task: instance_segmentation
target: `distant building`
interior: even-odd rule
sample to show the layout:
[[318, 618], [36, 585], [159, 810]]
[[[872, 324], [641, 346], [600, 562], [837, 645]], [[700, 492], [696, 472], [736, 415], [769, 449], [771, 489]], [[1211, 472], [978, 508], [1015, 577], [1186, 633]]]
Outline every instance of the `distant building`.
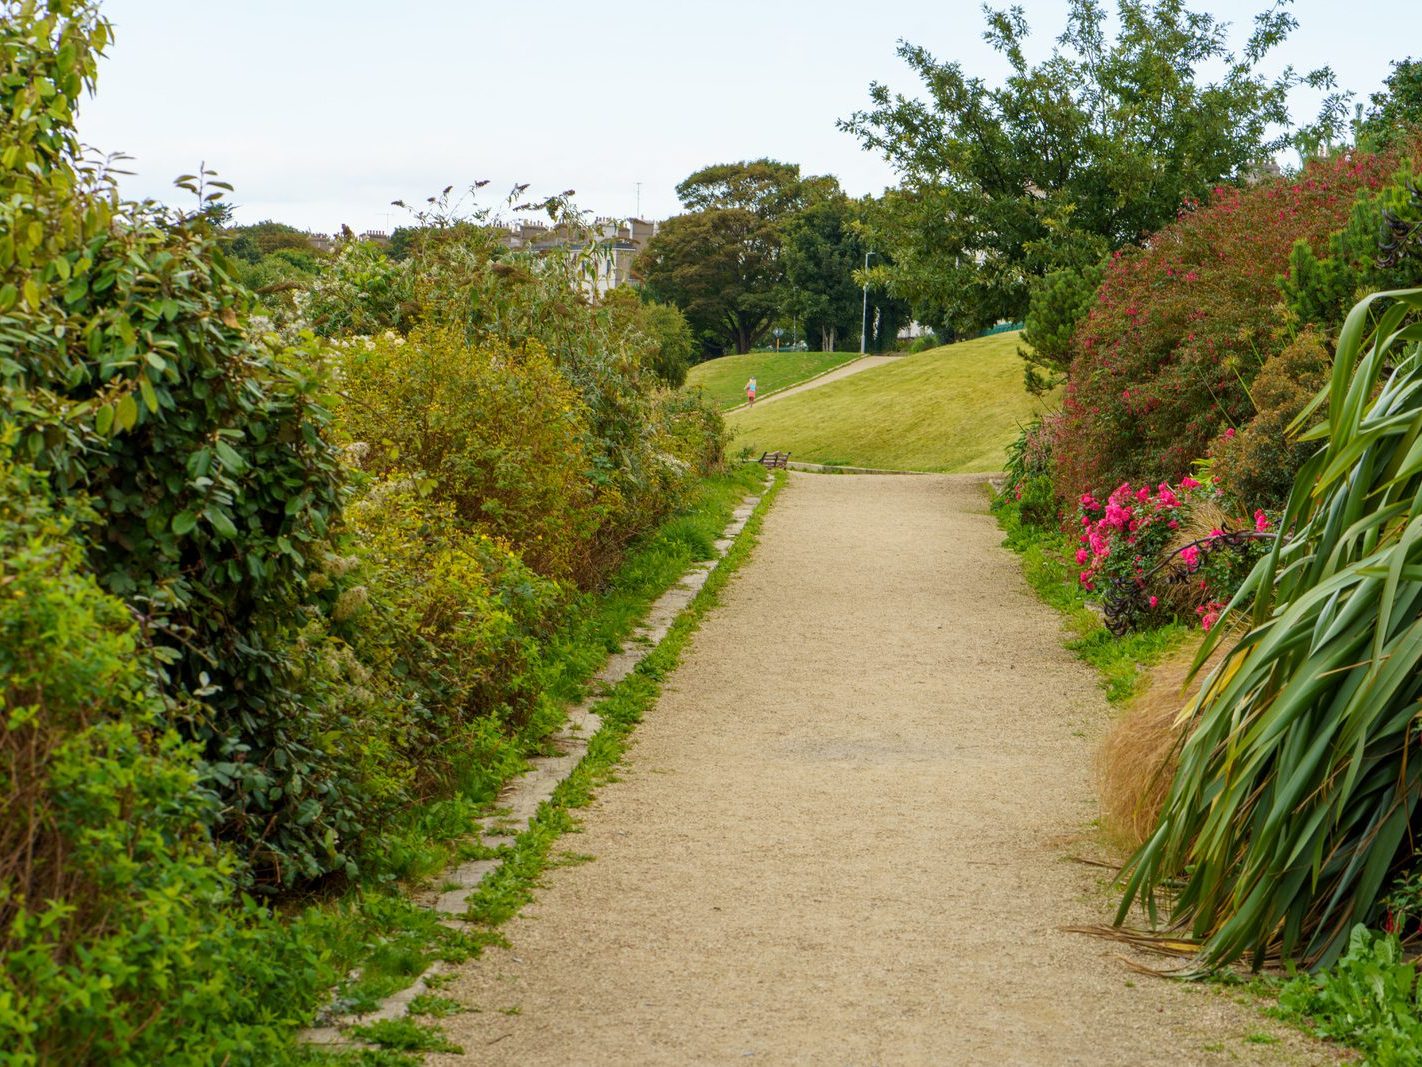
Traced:
[[1253, 165], [1244, 175], [1245, 184], [1253, 186], [1280, 177], [1282, 172], [1278, 163], [1271, 159]]
[[[594, 274], [589, 284], [591, 295], [600, 296], [612, 289], [632, 283], [632, 263], [659, 228], [658, 222], [641, 219], [621, 220], [599, 216], [588, 226], [573, 226], [567, 223], [550, 224], [540, 220], [522, 220], [507, 224], [505, 239], [510, 249], [539, 253], [561, 248], [581, 250], [595, 243], [598, 254], [592, 257]], [[307, 235], [312, 248], [328, 253], [335, 251], [341, 242], [358, 236], [344, 226], [340, 235], [313, 233]], [[391, 244], [390, 234], [383, 230], [372, 229], [359, 234], [358, 239], [387, 247]]]
[[599, 297], [611, 289], [632, 283], [632, 263], [658, 229], [658, 222], [641, 219], [619, 220], [607, 217], [598, 217], [586, 228], [560, 223], [552, 225], [541, 222], [522, 221], [508, 225], [509, 247], [516, 250], [528, 250], [536, 253], [561, 248], [580, 250], [596, 243], [599, 254], [594, 257], [595, 274], [590, 284], [593, 294]]

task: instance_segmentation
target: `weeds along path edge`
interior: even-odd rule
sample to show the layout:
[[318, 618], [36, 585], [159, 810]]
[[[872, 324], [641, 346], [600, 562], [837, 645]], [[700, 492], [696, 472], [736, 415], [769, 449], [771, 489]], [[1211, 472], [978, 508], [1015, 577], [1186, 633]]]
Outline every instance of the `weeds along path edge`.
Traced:
[[[616, 671], [616, 678], [604, 692], [569, 711], [575, 735], [579, 724], [595, 728], [581, 753], [537, 806], [528, 822], [498, 860], [482, 860], [461, 866], [478, 874], [461, 892], [466, 904], [443, 923], [465, 931], [491, 931], [514, 916], [530, 899], [539, 875], [547, 868], [553, 842], [577, 826], [571, 811], [589, 805], [596, 787], [609, 781], [635, 727], [660, 694], [662, 682], [679, 661], [684, 646], [707, 611], [716, 604], [719, 591], [751, 553], [766, 512], [786, 480], [785, 472], [775, 471], [759, 494], [749, 494], [743, 502], [753, 508], [745, 518], [733, 517], [717, 546], [723, 553], [706, 563], [692, 565], [681, 580], [703, 572], [706, 579], [674, 617], [663, 621], [664, 634], [648, 649], [614, 654], [603, 672]], [[313, 1045], [364, 1047], [379, 1039], [381, 1025], [405, 1020], [412, 1003], [437, 991], [443, 976], [459, 965], [437, 960], [406, 987], [383, 999], [376, 1010], [303, 1031], [302, 1040]], [[642, 626], [655, 625], [656, 603]], [[430, 1040], [439, 1041], [438, 1028], [431, 1028]], [[565, 729], [558, 737], [566, 742], [570, 736]], [[678, 582], [664, 596], [677, 592]], [[515, 790], [522, 779], [510, 783]]]

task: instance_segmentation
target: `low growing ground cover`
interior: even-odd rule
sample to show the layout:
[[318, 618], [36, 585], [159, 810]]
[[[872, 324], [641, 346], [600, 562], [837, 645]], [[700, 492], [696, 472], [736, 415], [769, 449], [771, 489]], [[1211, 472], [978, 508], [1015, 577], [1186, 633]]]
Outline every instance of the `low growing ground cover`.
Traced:
[[1022, 363], [1018, 355], [1019, 334], [1014, 332], [976, 339], [914, 355], [760, 408], [735, 412], [727, 420], [733, 434], [732, 451], [789, 450], [796, 460], [863, 467], [944, 472], [985, 472], [1001, 469], [1003, 448], [1018, 434], [1019, 428], [1052, 401], [1024, 395], [1020, 384]]
[[856, 353], [836, 352], [785, 352], [760, 352], [720, 357], [693, 366], [687, 376], [686, 388], [693, 391], [700, 390], [715, 408], [724, 411], [745, 403], [745, 383], [752, 376], [757, 377], [758, 397], [784, 389], [859, 358]]

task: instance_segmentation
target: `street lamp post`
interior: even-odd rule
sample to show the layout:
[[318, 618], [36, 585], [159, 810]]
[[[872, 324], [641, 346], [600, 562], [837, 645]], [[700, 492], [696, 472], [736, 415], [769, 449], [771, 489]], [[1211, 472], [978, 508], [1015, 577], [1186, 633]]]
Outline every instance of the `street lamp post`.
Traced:
[[868, 284], [867, 273], [870, 257], [877, 253], [866, 252], [865, 257], [864, 268], [866, 275], [863, 287], [863, 300], [861, 334], [861, 346], [860, 353], [862, 357], [867, 354], [867, 306]]

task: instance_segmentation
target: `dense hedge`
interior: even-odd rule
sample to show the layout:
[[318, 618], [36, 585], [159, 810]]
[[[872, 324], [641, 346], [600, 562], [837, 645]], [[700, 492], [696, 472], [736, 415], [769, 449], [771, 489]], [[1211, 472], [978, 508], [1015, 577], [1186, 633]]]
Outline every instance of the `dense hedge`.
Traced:
[[[593, 305], [583, 295], [577, 262], [518, 260], [477, 225], [441, 226], [399, 263], [351, 241], [310, 281], [287, 290], [276, 320], [263, 316], [225, 256], [209, 198], [189, 213], [121, 201], [107, 172], [86, 162], [73, 130], [74, 109], [108, 40], [108, 26], [85, 0], [0, 0], [0, 698], [0, 792], [8, 818], [0, 821], [0, 1046], [25, 1061], [260, 1061], [329, 976], [301, 937], [251, 900], [394, 869], [386, 847], [415, 805], [457, 792], [484, 799], [561, 712], [549, 699], [548, 647], [573, 600], [607, 581], [631, 542], [670, 513], [700, 476], [721, 463], [724, 433], [717, 414], [662, 386], [677, 373], [676, 329], [639, 306]], [[206, 198], [214, 187], [205, 173], [184, 182]]]
[[1281, 301], [1278, 285], [1298, 241], [1320, 250], [1348, 218], [1356, 195], [1379, 188], [1392, 169], [1389, 159], [1359, 153], [1310, 163], [1296, 179], [1274, 179], [1247, 188], [1218, 188], [1208, 204], [1186, 206], [1177, 221], [1151, 237], [1143, 247], [1119, 253], [1111, 260], [1092, 307], [1076, 330], [1058, 451], [1057, 490], [1068, 501], [1087, 491], [1105, 493], [1132, 479], [1178, 480], [1226, 427], [1238, 427], [1254, 415], [1248, 388], [1260, 368], [1287, 343], [1275, 308]]

